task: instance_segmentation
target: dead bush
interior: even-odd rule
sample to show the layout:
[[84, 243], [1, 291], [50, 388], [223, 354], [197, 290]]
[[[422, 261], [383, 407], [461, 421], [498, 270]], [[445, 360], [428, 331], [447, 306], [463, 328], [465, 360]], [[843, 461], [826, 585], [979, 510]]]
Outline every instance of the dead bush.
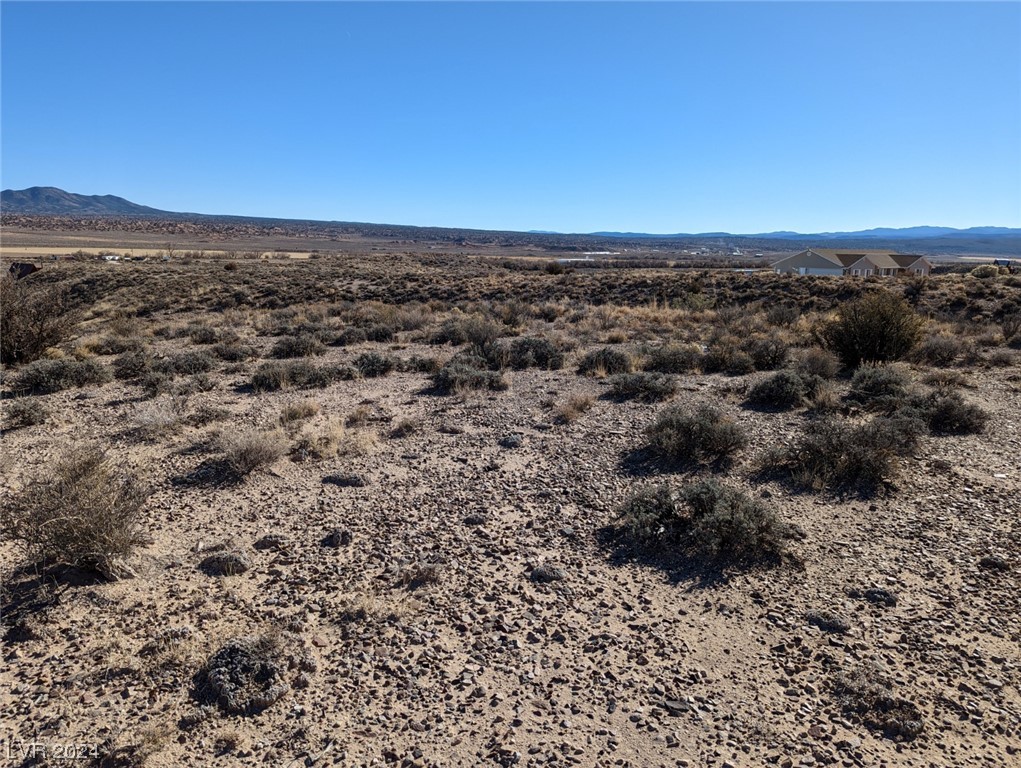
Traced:
[[7, 405], [3, 413], [2, 429], [17, 429], [41, 424], [45, 422], [49, 414], [47, 409], [38, 399], [30, 398], [16, 398]]
[[0, 276], [0, 359], [4, 365], [29, 363], [41, 357], [46, 350], [68, 339], [77, 323], [77, 316], [66, 288], [41, 283], [31, 278], [16, 280], [7, 274]]
[[112, 579], [121, 573], [121, 561], [145, 540], [139, 523], [140, 512], [149, 494], [134, 473], [115, 467], [103, 450], [95, 446], [78, 446], [69, 450], [56, 462], [49, 475], [34, 482], [0, 508], [0, 529], [5, 537], [23, 542], [33, 560], [91, 569]]
[[575, 421], [584, 413], [591, 409], [595, 401], [591, 395], [575, 393], [569, 396], [565, 401], [554, 408], [554, 412], [558, 421], [562, 423], [571, 423]]

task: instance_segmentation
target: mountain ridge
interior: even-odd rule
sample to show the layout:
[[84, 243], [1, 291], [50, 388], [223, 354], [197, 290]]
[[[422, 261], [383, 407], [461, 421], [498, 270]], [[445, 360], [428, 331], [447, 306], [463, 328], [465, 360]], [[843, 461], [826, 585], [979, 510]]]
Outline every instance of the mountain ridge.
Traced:
[[[530, 230], [527, 234], [564, 235], [575, 234], [607, 238], [663, 240], [683, 238], [742, 238], [766, 240], [896, 240], [900, 239], [993, 237], [1021, 235], [1021, 228], [986, 226], [963, 229], [927, 225], [901, 228], [887, 228], [879, 227], [866, 230], [840, 232], [802, 233], [787, 231], [754, 234], [719, 232], [662, 234], [606, 231], [583, 233], [565, 233], [543, 230]], [[21, 190], [5, 189], [0, 194], [0, 212], [16, 214], [56, 215], [134, 215], [149, 216], [225, 218], [225, 215], [173, 212], [142, 205], [114, 195], [84, 195], [68, 192], [56, 187], [32, 187]], [[263, 218], [230, 215], [229, 218]]]

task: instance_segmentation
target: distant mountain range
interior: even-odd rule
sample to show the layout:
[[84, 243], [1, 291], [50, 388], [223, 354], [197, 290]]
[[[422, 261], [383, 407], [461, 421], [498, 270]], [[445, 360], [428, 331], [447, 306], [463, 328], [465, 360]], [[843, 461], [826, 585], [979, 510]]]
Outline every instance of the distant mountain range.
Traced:
[[[723, 232], [656, 234], [625, 232], [603, 232], [585, 233], [593, 237], [633, 240], [653, 239], [670, 240], [705, 238], [745, 238], [759, 240], [812, 241], [827, 240], [853, 240], [859, 242], [873, 240], [920, 240], [932, 238], [949, 239], [972, 239], [979, 237], [984, 239], [1021, 236], [1021, 228], [1013, 228], [989, 226], [964, 229], [934, 226], [919, 226], [904, 228], [878, 228], [860, 231], [816, 233], [809, 234], [786, 231], [752, 234], [736, 234]], [[200, 215], [166, 211], [141, 205], [113, 195], [82, 195], [68, 192], [54, 187], [32, 187], [24, 190], [3, 190], [0, 194], [0, 211], [6, 213], [52, 215], [129, 215], [179, 217]], [[565, 235], [563, 233], [535, 230], [524, 234], [547, 235]]]
[[739, 234], [721, 232], [699, 233], [656, 234], [611, 232], [597, 232], [592, 234], [604, 237], [617, 237], [629, 239], [640, 238], [653, 238], [674, 239], [694, 237], [700, 238], [713, 237], [745, 237], [759, 239], [794, 240], [859, 240], [872, 238], [885, 240], [894, 239], [919, 239], [937, 237], [966, 237], [1008, 235], [1013, 236], [1021, 235], [1021, 228], [1014, 228], [987, 226], [962, 229], [934, 226], [917, 226], [902, 228], [876, 228], [867, 230], [843, 232], [830, 232], [806, 234], [789, 231], [780, 231], [767, 233]]

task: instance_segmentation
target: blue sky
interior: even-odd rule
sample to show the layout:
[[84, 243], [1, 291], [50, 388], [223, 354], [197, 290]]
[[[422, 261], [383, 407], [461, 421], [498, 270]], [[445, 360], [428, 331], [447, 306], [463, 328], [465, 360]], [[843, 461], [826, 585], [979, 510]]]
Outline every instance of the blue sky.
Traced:
[[1, 3], [0, 181], [5, 189], [47, 184], [83, 194], [116, 194], [156, 208], [196, 212], [516, 230], [688, 232], [832, 231], [887, 226], [1021, 226], [1021, 7], [1020, 3], [407, 3], [17, 3]]

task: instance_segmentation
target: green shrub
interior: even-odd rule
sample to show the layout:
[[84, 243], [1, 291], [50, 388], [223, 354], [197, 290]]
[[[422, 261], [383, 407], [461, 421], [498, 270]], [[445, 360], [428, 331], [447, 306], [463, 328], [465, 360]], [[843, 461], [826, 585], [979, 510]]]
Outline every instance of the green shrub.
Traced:
[[0, 530], [6, 538], [23, 541], [33, 559], [95, 570], [110, 577], [118, 573], [119, 561], [133, 552], [134, 548], [145, 540], [139, 521], [140, 511], [148, 495], [135, 474], [117, 469], [102, 450], [92, 445], [69, 449], [46, 474], [0, 508]]
[[118, 355], [127, 352], [140, 350], [144, 348], [144, 342], [140, 339], [136, 337], [125, 337], [114, 335], [110, 335], [91, 345], [92, 351], [98, 355]]
[[278, 340], [270, 350], [270, 356], [277, 359], [297, 358], [322, 355], [325, 351], [325, 346], [322, 341], [310, 334], [298, 336], [285, 336]]
[[838, 318], [825, 326], [821, 333], [828, 347], [836, 353], [846, 367], [854, 368], [865, 362], [887, 362], [901, 359], [911, 351], [921, 337], [923, 321], [904, 299], [888, 292], [883, 291], [870, 294], [843, 306], [839, 311]]
[[641, 372], [637, 373], [618, 374], [609, 378], [610, 392], [611, 396], [620, 400], [636, 399], [646, 402], [656, 402], [666, 400], [673, 396], [677, 390], [676, 380], [670, 375], [658, 373]]
[[999, 276], [1000, 271], [998, 266], [991, 264], [986, 264], [977, 266], [971, 270], [969, 274], [974, 277], [981, 279], [987, 279]]
[[222, 342], [215, 344], [212, 348], [213, 354], [222, 361], [231, 362], [240, 362], [250, 359], [255, 358], [259, 356], [258, 350], [254, 346], [232, 342]]
[[32, 278], [15, 280], [9, 275], [5, 274], [0, 277], [0, 363], [7, 365], [29, 363], [40, 358], [48, 348], [55, 346], [69, 338], [77, 322], [77, 318], [67, 289], [46, 284]]
[[747, 441], [744, 432], [734, 421], [713, 406], [703, 405], [693, 409], [680, 404], [666, 407], [647, 430], [650, 446], [668, 459], [681, 462], [704, 463], [726, 458], [744, 447]]
[[618, 519], [623, 530], [634, 542], [644, 546], [662, 546], [679, 549], [698, 559], [750, 564], [782, 557], [790, 541], [801, 534], [796, 528], [780, 521], [775, 511], [764, 503], [711, 479], [696, 483], [676, 493], [666, 484], [643, 488], [628, 498], [621, 507]]
[[388, 375], [395, 368], [395, 363], [393, 359], [374, 352], [367, 352], [360, 355], [354, 360], [354, 364], [364, 377], [369, 378], [380, 377]]
[[137, 379], [150, 371], [153, 361], [152, 354], [145, 350], [132, 350], [124, 353], [115, 358], [112, 364], [113, 373], [116, 378], [122, 380]]
[[357, 369], [345, 366], [318, 366], [306, 360], [295, 360], [287, 362], [268, 362], [260, 365], [253, 375], [251, 382], [253, 389], [258, 392], [279, 390], [291, 388], [325, 388], [335, 381], [358, 378]]
[[983, 432], [989, 419], [988, 413], [978, 406], [966, 403], [960, 393], [945, 389], [939, 389], [927, 396], [921, 404], [921, 409], [925, 416], [932, 432], [938, 434], [975, 434]]
[[62, 358], [51, 360], [47, 359], [37, 360], [22, 367], [15, 376], [12, 385], [14, 391], [36, 394], [47, 394], [70, 388], [104, 384], [112, 379], [110, 370], [94, 359], [78, 360]]
[[632, 372], [632, 360], [628, 354], [608, 347], [590, 351], [584, 356], [579, 365], [577, 372], [582, 375], [614, 375]]
[[790, 370], [783, 370], [753, 386], [748, 395], [748, 402], [758, 406], [785, 410], [799, 407], [810, 393], [811, 387], [800, 374]]
[[859, 404], [871, 410], [890, 410], [903, 404], [908, 393], [909, 377], [900, 369], [889, 366], [867, 366], [858, 369], [853, 376], [847, 397], [848, 401]]
[[778, 304], [771, 307], [766, 311], [766, 322], [773, 326], [786, 327], [792, 326], [797, 322], [801, 315], [801, 310], [795, 306]]
[[669, 374], [679, 374], [688, 373], [698, 368], [701, 358], [701, 351], [694, 345], [666, 344], [651, 351], [643, 367], [647, 371]]
[[209, 372], [217, 368], [217, 360], [207, 350], [194, 350], [180, 353], [152, 362], [152, 370], [173, 375], [190, 375]]
[[564, 364], [564, 355], [549, 339], [533, 337], [524, 337], [513, 340], [510, 345], [508, 357], [509, 363], [512, 368], [519, 370], [530, 368], [538, 368], [546, 370], [560, 370]]
[[778, 471], [789, 476], [796, 485], [815, 490], [829, 489], [856, 489], [866, 495], [875, 492], [886, 479], [894, 475], [896, 457], [909, 454], [916, 448], [918, 439], [925, 431], [925, 423], [911, 414], [903, 414], [892, 418], [876, 417], [867, 423], [853, 426], [827, 419], [814, 422], [791, 447], [768, 453], [762, 462], [762, 468], [766, 473]]

